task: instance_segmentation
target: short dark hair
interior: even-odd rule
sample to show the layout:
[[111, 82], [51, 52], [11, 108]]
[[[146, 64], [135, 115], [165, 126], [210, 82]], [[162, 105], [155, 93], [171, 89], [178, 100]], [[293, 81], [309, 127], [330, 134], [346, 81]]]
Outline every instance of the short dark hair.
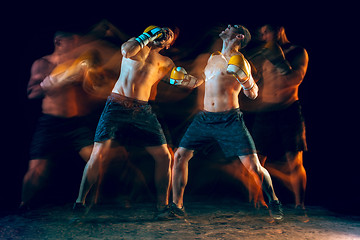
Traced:
[[54, 35], [53, 40], [55, 46], [60, 46], [61, 44], [60, 38], [61, 39], [73, 39], [73, 35], [75, 35], [68, 32], [57, 31]]
[[62, 38], [72, 38], [74, 35], [74, 33], [67, 32], [61, 31], [56, 31], [54, 35], [54, 39], [59, 37]]
[[237, 27], [236, 28], [238, 33], [244, 35], [244, 37], [241, 41], [241, 48], [244, 48], [251, 40], [251, 35], [248, 29], [245, 27], [241, 25], [237, 25]]

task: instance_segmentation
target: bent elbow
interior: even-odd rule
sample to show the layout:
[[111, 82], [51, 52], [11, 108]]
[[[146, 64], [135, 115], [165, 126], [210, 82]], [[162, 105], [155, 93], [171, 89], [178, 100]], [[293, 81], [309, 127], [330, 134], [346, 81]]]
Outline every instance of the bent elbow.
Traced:
[[123, 57], [127, 58], [131, 57], [131, 55], [130, 57], [128, 51], [124, 50], [122, 50], [122, 53]]
[[253, 100], [257, 98], [258, 97], [258, 93], [257, 92], [253, 94], [252, 93], [251, 99]]
[[250, 92], [248, 96], [248, 98], [250, 98], [252, 100], [256, 99], [258, 96], [258, 92]]
[[257, 85], [256, 86], [255, 90], [254, 88], [253, 98], [251, 99], [256, 99], [257, 98], [259, 93], [259, 89]]
[[128, 55], [129, 50], [128, 52], [128, 50], [127, 43], [124, 43], [121, 47], [121, 53], [123, 57], [128, 58], [129, 53]]
[[129, 41], [131, 42], [127, 42], [122, 45], [121, 50], [122, 55], [126, 58], [130, 58], [136, 55], [141, 49], [141, 47], [138, 42], [134, 41]]
[[253, 100], [257, 98], [258, 96], [259, 89], [258, 88], [256, 84], [255, 84], [253, 88], [249, 90], [247, 90], [246, 89], [245, 94], [248, 98]]

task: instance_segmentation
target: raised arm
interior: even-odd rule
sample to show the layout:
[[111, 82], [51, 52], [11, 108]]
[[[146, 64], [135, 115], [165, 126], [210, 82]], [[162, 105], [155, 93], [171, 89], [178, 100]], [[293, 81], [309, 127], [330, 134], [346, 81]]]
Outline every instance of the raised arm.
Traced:
[[289, 86], [293, 86], [300, 85], [304, 78], [307, 70], [309, 58], [308, 57], [307, 51], [303, 48], [299, 47], [296, 47], [296, 49], [291, 50], [289, 58], [289, 62], [292, 68], [292, 70], [286, 75], [285, 76], [287, 80], [286, 82]]
[[230, 59], [228, 63], [227, 72], [228, 74], [232, 74], [241, 85], [243, 87], [244, 93], [248, 98], [253, 99], [257, 98], [258, 94], [258, 87], [253, 78], [251, 72], [251, 68], [249, 62], [241, 55], [235, 55], [230, 58]]
[[271, 41], [266, 43], [263, 48], [262, 51], [263, 56], [267, 59], [277, 68], [279, 72], [283, 75], [289, 74], [292, 70], [292, 67], [285, 57], [285, 55], [281, 47], [278, 43], [274, 42]]
[[93, 68], [97, 66], [100, 60], [97, 50], [89, 50], [81, 55], [81, 56], [74, 60], [69, 60], [65, 62], [58, 65], [40, 84], [41, 88], [45, 91], [50, 91], [55, 90], [63, 86], [70, 84], [78, 83], [83, 81], [83, 77], [85, 72], [89, 69]]
[[133, 37], [126, 42], [122, 44], [121, 48], [121, 52], [124, 58], [130, 58], [134, 56], [142, 49], [140, 45], [135, 39], [135, 37]]
[[121, 46], [121, 51], [122, 55], [126, 58], [130, 58], [134, 56], [143, 48], [148, 44], [158, 38], [160, 38], [165, 34], [162, 28], [155, 26], [150, 26], [145, 29], [143, 33], [136, 38], [134, 37], [130, 39]]

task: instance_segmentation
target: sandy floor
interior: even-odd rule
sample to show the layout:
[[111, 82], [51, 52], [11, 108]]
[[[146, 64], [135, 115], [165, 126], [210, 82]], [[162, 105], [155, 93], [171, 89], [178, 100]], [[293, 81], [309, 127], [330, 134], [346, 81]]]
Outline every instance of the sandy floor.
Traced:
[[343, 216], [329, 211], [323, 208], [314, 206], [308, 206], [308, 218], [299, 216], [288, 206], [283, 206], [286, 216], [283, 222], [275, 222], [268, 216], [268, 212], [264, 209], [257, 210], [248, 204], [234, 201], [220, 201], [216, 202], [198, 201], [193, 201], [186, 204], [188, 216], [188, 220], [153, 221], [154, 205], [150, 203], [137, 203], [128, 208], [122, 207], [118, 204], [97, 205], [80, 221], [74, 222], [70, 204], [58, 206], [50, 206], [20, 214], [8, 215], [0, 218], [0, 239], [258, 239], [309, 239], [323, 240], [360, 239], [360, 217]]

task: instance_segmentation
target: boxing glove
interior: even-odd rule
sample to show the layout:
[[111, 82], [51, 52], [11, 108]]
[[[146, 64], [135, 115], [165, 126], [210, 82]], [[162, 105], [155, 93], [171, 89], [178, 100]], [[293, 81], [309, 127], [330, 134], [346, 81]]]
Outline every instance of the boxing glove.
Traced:
[[240, 83], [244, 82], [248, 80], [251, 74], [251, 69], [250, 65], [247, 61], [243, 56], [244, 55], [233, 55], [230, 59], [228, 63], [227, 72], [229, 74], [235, 75], [235, 76], [239, 81], [240, 79]]
[[195, 87], [197, 83], [198, 79], [196, 77], [189, 75], [183, 67], [174, 67], [171, 72], [170, 79], [170, 84], [174, 85], [178, 85], [190, 87]]
[[292, 68], [288, 61], [286, 59], [283, 51], [280, 45], [275, 42], [269, 42], [264, 45], [264, 47], [262, 51], [263, 56], [271, 62], [279, 71], [282, 75], [283, 75], [287, 74], [291, 72]]
[[73, 66], [79, 65], [86, 68], [93, 68], [101, 64], [101, 58], [100, 53], [96, 50], [89, 50], [85, 52], [74, 61]]
[[95, 50], [89, 50], [80, 55], [79, 57], [74, 60], [70, 60], [60, 64], [52, 71], [50, 75], [45, 78], [39, 85], [44, 89], [48, 89], [55, 86], [59, 87], [66, 84], [82, 81], [83, 74], [90, 69], [95, 69], [100, 63], [100, 59], [99, 52]]
[[241, 55], [233, 55], [230, 59], [228, 63], [227, 72], [228, 74], [232, 74], [236, 79], [242, 86], [244, 90], [248, 90], [252, 89], [255, 83], [255, 82], [251, 75], [251, 67], [249, 63], [244, 57], [244, 56], [240, 54]]
[[148, 43], [153, 41], [158, 38], [162, 37], [162, 36], [164, 33], [162, 29], [162, 28], [152, 25], [148, 27], [147, 27], [142, 34], [138, 36], [135, 40], [140, 44], [141, 48], [142, 48], [148, 44]]

